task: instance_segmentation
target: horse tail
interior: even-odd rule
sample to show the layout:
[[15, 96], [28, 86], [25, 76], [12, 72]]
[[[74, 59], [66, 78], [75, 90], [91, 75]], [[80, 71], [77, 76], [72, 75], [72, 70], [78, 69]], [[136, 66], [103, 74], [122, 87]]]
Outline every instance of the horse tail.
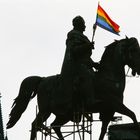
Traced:
[[9, 115], [9, 120], [7, 124], [7, 129], [13, 127], [17, 122], [20, 118], [22, 114], [26, 109], [30, 100], [36, 96], [39, 83], [41, 82], [42, 78], [38, 76], [31, 76], [33, 77], [28, 77], [23, 80], [21, 84], [18, 96], [15, 98], [12, 106], [12, 109]]

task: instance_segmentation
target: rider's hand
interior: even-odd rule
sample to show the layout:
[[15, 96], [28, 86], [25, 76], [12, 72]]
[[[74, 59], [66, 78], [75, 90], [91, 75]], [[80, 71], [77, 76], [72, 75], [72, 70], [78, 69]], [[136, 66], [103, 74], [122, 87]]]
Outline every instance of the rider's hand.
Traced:
[[94, 46], [95, 42], [94, 41], [90, 43], [92, 49], [94, 49]]

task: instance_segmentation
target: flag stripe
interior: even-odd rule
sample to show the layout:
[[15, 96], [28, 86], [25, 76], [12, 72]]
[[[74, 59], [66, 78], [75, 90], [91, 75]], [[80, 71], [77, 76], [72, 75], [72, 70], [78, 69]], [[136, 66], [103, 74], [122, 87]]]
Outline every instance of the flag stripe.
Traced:
[[118, 25], [113, 21], [111, 19], [108, 15], [100, 5], [98, 5], [99, 7], [98, 12], [99, 10], [101, 14], [102, 13], [107, 21], [109, 21], [111, 26], [112, 26], [116, 29], [120, 28], [119, 27], [119, 25]]
[[117, 35], [120, 31], [119, 30], [119, 25], [118, 25], [113, 21], [111, 19], [101, 6], [98, 4], [97, 15], [96, 24], [105, 29], [114, 33], [116, 32]]
[[110, 26], [114, 26], [112, 24], [105, 15], [105, 14], [100, 11], [98, 11], [97, 14], [98, 14], [98, 18], [102, 19], [103, 20], [109, 24]]
[[100, 26], [100, 27], [105, 29], [115, 34], [119, 35], [118, 32], [115, 31], [108, 23], [103, 20], [99, 18], [97, 20], [98, 26]]
[[108, 20], [104, 14], [105, 13], [103, 13], [100, 11], [96, 12], [98, 13], [98, 18], [99, 18], [105, 21], [111, 26], [112, 26], [112, 25], [109, 20]]
[[[106, 21], [110, 23], [110, 24], [114, 28], [114, 30], [118, 31], [119, 30], [119, 25], [116, 24], [114, 21], [111, 20], [111, 18], [108, 15], [100, 5], [98, 5], [98, 11], [97, 11], [98, 14], [98, 12], [101, 13], [99, 14], [100, 16], [103, 15], [106, 20]], [[100, 14], [101, 14], [101, 15]]]

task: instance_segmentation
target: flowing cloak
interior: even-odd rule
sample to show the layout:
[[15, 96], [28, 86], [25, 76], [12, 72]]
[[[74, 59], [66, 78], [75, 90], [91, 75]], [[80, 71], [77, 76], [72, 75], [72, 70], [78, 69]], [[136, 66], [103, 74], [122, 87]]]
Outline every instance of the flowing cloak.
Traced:
[[72, 30], [68, 33], [66, 43], [66, 50], [62, 67], [61, 72], [61, 76], [60, 80], [61, 80], [60, 88], [59, 88], [61, 92], [58, 92], [60, 93], [56, 95], [56, 99], [55, 102], [58, 108], [58, 111], [60, 107], [62, 110], [66, 110], [63, 108], [67, 108], [67, 104], [68, 106], [70, 102], [71, 104], [71, 106], [75, 106], [77, 103], [78, 105], [82, 102], [89, 102], [90, 99], [92, 103], [93, 96], [92, 98], [93, 92], [93, 88], [92, 83], [93, 85], [92, 77], [94, 74], [94, 72], [92, 68], [92, 64], [94, 63], [91, 58], [92, 50], [91, 43], [87, 37], [83, 34], [80, 32], [76, 30]]

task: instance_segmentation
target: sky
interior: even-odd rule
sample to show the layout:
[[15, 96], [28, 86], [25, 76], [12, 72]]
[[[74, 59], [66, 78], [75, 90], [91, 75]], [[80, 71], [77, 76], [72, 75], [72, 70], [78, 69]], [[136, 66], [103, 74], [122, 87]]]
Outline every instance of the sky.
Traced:
[[[59, 74], [61, 69], [62, 64], [65, 51], [65, 41], [68, 33], [72, 28], [71, 20], [76, 16], [81, 15], [85, 19], [86, 25], [86, 30], [84, 33], [91, 41], [93, 29], [92, 28], [95, 21], [98, 2], [97, 0], [0, 0], [0, 91], [2, 96], [1, 100], [4, 126], [5, 133], [6, 131], [5, 127], [8, 120], [8, 116], [11, 110], [11, 106], [14, 98], [18, 95], [20, 85], [24, 78], [34, 75], [45, 77], [52, 75]], [[100, 61], [105, 46], [111, 43], [116, 39], [121, 39], [125, 37], [126, 34], [129, 37], [136, 37], [140, 42], [140, 0], [127, 1], [129, 0], [100, 0], [100, 4], [104, 9], [116, 23], [120, 25], [120, 36], [113, 34], [98, 27], [97, 28], [94, 39], [95, 43], [95, 51], [94, 49], [92, 57], [94, 61]], [[11, 140], [29, 140], [30, 136], [31, 123], [34, 119], [36, 115], [36, 97], [30, 103], [24, 114], [15, 126], [7, 131], [8, 139]], [[140, 95], [139, 94], [140, 88], [139, 84], [140, 82], [140, 78], [132, 77], [134, 78], [126, 78], [126, 88], [124, 94], [124, 104], [132, 110], [134, 111], [139, 121], [140, 121], [139, 100]], [[93, 124], [93, 138], [98, 139], [101, 124], [97, 122]], [[132, 121], [123, 115], [123, 119], [122, 123], [131, 123]]]

